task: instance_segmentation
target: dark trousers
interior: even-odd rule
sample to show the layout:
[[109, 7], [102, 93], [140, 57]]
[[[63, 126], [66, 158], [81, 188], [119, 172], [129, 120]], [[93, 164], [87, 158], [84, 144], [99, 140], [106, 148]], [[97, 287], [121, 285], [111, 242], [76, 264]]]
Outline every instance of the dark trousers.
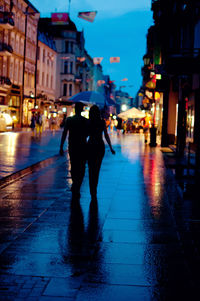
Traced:
[[102, 160], [104, 156], [105, 152], [105, 148], [104, 146], [97, 149], [98, 148], [91, 147], [89, 148], [88, 157], [89, 176], [90, 193], [92, 197], [96, 197], [97, 192], [97, 188], [99, 176]]
[[70, 157], [71, 167], [72, 187], [72, 191], [77, 192], [81, 191], [80, 190], [81, 184], [82, 184], [85, 173], [85, 168], [86, 160], [85, 156], [81, 156], [73, 153], [69, 153]]

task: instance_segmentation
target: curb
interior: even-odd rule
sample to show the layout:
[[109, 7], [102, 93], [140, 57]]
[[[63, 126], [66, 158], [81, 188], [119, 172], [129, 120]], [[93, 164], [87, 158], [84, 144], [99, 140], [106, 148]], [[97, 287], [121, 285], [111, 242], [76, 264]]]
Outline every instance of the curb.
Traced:
[[15, 181], [17, 181], [22, 178], [30, 174], [35, 172], [44, 167], [52, 163], [59, 158], [61, 158], [62, 157], [58, 154], [53, 156], [38, 162], [31, 165], [12, 174], [2, 178], [1, 180], [0, 178], [0, 189], [1, 189], [11, 184]]

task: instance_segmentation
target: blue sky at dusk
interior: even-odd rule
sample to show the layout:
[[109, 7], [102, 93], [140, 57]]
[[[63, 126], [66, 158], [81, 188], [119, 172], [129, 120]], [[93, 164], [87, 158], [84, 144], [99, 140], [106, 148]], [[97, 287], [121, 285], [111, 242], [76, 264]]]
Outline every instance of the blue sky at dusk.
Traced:
[[[134, 97], [141, 84], [141, 68], [143, 64], [142, 58], [145, 53], [146, 47], [146, 35], [149, 27], [153, 24], [151, 8], [151, 0], [71, 0], [70, 16], [72, 20], [76, 25], [78, 30], [84, 30], [85, 40], [86, 41], [85, 48], [92, 57], [104, 57], [104, 58], [101, 64], [105, 75], [110, 75], [111, 79], [116, 81], [115, 83], [118, 87], [124, 85], [128, 87], [122, 89]], [[58, 0], [54, 2], [47, 0], [32, 0], [31, 2], [40, 12], [42, 17], [50, 17], [52, 12], [68, 12], [68, 1]], [[93, 11], [98, 11], [94, 23], [83, 20], [77, 17], [79, 11]], [[110, 64], [109, 59], [112, 56], [120, 56], [120, 63], [116, 63]], [[127, 83], [120, 80], [124, 78], [128, 78]]]

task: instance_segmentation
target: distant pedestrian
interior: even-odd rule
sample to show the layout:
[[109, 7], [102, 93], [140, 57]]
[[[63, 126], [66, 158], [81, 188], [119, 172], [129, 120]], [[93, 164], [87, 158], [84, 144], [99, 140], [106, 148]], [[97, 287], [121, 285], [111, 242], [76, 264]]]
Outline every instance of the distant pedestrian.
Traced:
[[89, 174], [89, 178], [90, 192], [92, 200], [96, 200], [97, 198], [97, 188], [100, 169], [103, 157], [104, 157], [105, 151], [105, 147], [102, 135], [103, 135], [103, 133], [113, 155], [114, 154], [116, 153], [112, 147], [110, 139], [107, 130], [105, 121], [101, 118], [100, 112], [99, 108], [95, 105], [94, 105], [90, 108], [89, 117], [89, 130], [88, 151], [88, 158]]
[[43, 126], [43, 120], [42, 115], [39, 111], [36, 116], [36, 133], [40, 135], [41, 137]]
[[83, 110], [84, 104], [80, 102], [75, 104], [75, 116], [69, 117], [66, 120], [61, 140], [60, 149], [60, 153], [62, 156], [64, 152], [63, 147], [67, 134], [69, 133], [68, 138], [68, 146], [71, 165], [72, 189], [71, 187], [73, 197], [80, 197], [80, 189], [84, 176], [85, 172], [86, 156], [86, 141], [88, 134], [88, 120], [84, 117], [80, 115]]
[[119, 117], [117, 119], [117, 127], [116, 125], [117, 131], [118, 136], [120, 134], [122, 129], [123, 129], [122, 122], [123, 124], [123, 120]]
[[148, 140], [149, 129], [151, 125], [151, 121], [148, 113], [146, 111], [145, 116], [145, 117], [141, 119], [141, 123], [143, 127], [143, 130], [145, 142], [146, 144]]
[[32, 136], [35, 136], [35, 132], [36, 122], [35, 112], [32, 112], [31, 121], [30, 127], [32, 132]]

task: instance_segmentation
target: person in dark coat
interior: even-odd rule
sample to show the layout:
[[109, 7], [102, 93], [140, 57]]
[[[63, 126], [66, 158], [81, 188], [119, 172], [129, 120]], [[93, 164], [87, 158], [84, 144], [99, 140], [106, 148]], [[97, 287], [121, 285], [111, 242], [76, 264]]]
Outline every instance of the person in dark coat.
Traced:
[[92, 200], [96, 200], [97, 198], [97, 188], [100, 169], [103, 157], [104, 157], [105, 151], [105, 147], [103, 139], [103, 133], [113, 155], [115, 152], [113, 148], [112, 147], [110, 139], [107, 130], [105, 122], [101, 117], [99, 108], [95, 105], [94, 105], [90, 108], [89, 117], [89, 137], [87, 146], [88, 152], [88, 160], [89, 174], [89, 178], [90, 192]]
[[80, 115], [83, 110], [84, 104], [80, 102], [75, 104], [75, 115], [66, 119], [63, 132], [61, 139], [60, 150], [60, 155], [64, 155], [63, 146], [68, 132], [69, 133], [68, 138], [68, 147], [71, 165], [72, 189], [72, 195], [76, 197], [80, 197], [80, 189], [84, 176], [85, 172], [86, 156], [86, 141], [88, 134], [88, 120], [84, 117]]

